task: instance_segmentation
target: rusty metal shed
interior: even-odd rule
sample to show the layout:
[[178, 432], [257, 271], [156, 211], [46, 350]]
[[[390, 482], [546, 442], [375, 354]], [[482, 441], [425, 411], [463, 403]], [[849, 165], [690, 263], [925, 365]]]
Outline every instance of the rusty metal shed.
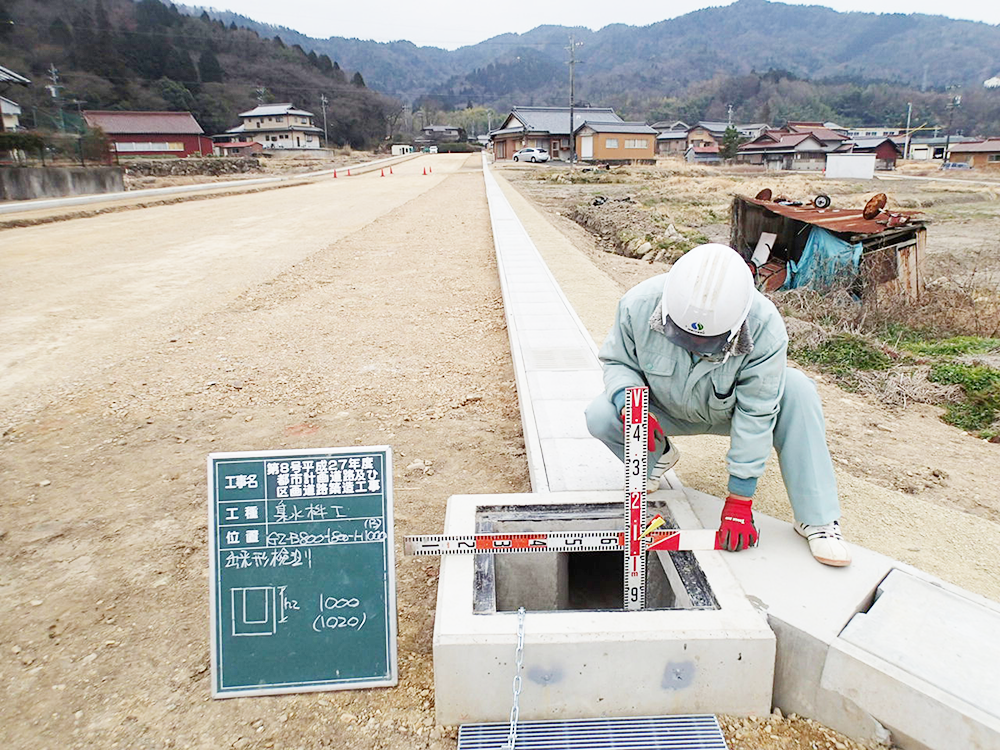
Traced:
[[780, 202], [736, 195], [733, 200], [731, 210], [731, 245], [749, 260], [763, 232], [776, 234], [770, 255], [771, 263], [783, 265], [790, 260], [798, 262], [812, 227], [819, 227], [852, 244], [860, 243], [862, 247], [859, 276], [846, 284], [860, 295], [875, 287], [917, 299], [923, 286], [921, 265], [926, 242], [926, 224], [913, 212], [883, 210], [873, 218], [866, 220], [861, 209], [818, 208], [811, 204], [793, 205], [787, 201]]

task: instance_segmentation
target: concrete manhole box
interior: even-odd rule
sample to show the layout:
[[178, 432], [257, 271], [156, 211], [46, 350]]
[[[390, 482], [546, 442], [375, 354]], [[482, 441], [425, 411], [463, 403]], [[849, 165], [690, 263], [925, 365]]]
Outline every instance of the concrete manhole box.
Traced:
[[[549, 553], [445, 556], [441, 562], [433, 644], [437, 721], [443, 725], [507, 720], [511, 708], [518, 605], [527, 608], [520, 718], [529, 720], [698, 713], [763, 714], [770, 711], [776, 640], [763, 615], [753, 608], [717, 551], [692, 553], [651, 553], [648, 560], [647, 611], [622, 611], [623, 560], [621, 553]], [[444, 534], [557, 530], [603, 530], [624, 528], [621, 492], [562, 492], [542, 494], [452, 496], [448, 502]], [[680, 528], [700, 528], [684, 493], [692, 490], [661, 491], [651, 497], [650, 512], [660, 512]]]

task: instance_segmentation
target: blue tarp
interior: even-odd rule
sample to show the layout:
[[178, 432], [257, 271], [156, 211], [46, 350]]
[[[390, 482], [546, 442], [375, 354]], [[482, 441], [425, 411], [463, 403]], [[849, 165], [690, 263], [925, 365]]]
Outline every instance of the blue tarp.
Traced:
[[862, 249], [862, 243], [851, 244], [840, 239], [830, 232], [819, 227], [812, 227], [805, 246], [798, 262], [789, 261], [787, 265], [788, 272], [786, 281], [782, 288], [787, 289], [808, 287], [820, 291], [848, 287], [857, 275]]

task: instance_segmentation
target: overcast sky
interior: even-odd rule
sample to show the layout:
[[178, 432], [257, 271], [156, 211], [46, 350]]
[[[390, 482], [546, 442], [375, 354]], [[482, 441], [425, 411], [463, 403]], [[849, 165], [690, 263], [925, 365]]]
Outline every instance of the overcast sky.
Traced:
[[[497, 12], [488, 3], [423, 3], [410, 0], [384, 0], [374, 3], [327, 0], [212, 0], [203, 5], [239, 13], [255, 20], [294, 29], [314, 38], [337, 36], [384, 42], [403, 39], [421, 46], [432, 46], [450, 49], [475, 44], [502, 33], [522, 33], [541, 25], [583, 26], [596, 30], [613, 23], [644, 26], [702, 8], [730, 4], [722, 0], [675, 0], [667, 10], [656, 3], [628, 4], [618, 7], [603, 0], [578, 0], [574, 2], [544, 3], [530, 13], [519, 10], [522, 6], [511, 6], [514, 12]], [[875, 4], [867, 0], [831, 0], [825, 3], [789, 0], [791, 4], [812, 5], [821, 4], [844, 12], [923, 13], [1000, 25], [1000, 2], [996, 0], [970, 0], [944, 4], [936, 0], [882, 0]], [[198, 0], [187, 0], [193, 6]]]

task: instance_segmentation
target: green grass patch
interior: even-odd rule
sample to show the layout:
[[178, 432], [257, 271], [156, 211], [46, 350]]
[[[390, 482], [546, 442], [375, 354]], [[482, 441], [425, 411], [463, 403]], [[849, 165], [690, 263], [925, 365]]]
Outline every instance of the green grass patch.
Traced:
[[946, 362], [933, 365], [928, 378], [933, 382], [958, 385], [962, 388], [965, 398], [960, 402], [946, 406], [945, 421], [969, 432], [980, 433], [982, 437], [991, 437], [994, 431], [990, 430], [991, 425], [1000, 417], [1000, 371], [990, 367], [978, 365], [971, 365], [955, 362]]
[[933, 341], [902, 338], [898, 346], [915, 354], [929, 356], [956, 356], [987, 353], [1000, 350], [1000, 339], [975, 337], [971, 336], [959, 336], [950, 338]]
[[863, 337], [846, 333], [833, 336], [816, 347], [804, 347], [794, 351], [793, 356], [800, 361], [816, 365], [826, 370], [850, 383], [854, 372], [860, 370], [884, 370], [889, 368], [892, 363], [888, 355]]

